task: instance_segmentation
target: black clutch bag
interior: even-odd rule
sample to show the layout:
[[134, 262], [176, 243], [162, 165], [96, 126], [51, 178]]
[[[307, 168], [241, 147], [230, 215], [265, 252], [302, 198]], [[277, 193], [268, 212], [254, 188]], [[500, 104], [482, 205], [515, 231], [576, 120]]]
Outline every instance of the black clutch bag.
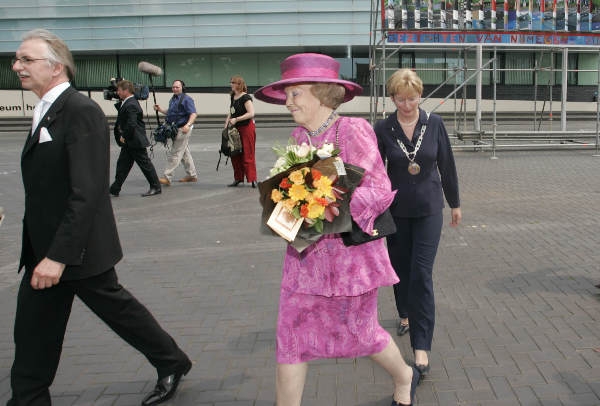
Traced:
[[375, 219], [372, 235], [365, 233], [353, 219], [352, 224], [352, 231], [350, 232], [341, 233], [344, 245], [349, 246], [358, 245], [376, 240], [395, 233], [396, 229], [395, 223], [392, 215], [388, 207], [380, 216]]

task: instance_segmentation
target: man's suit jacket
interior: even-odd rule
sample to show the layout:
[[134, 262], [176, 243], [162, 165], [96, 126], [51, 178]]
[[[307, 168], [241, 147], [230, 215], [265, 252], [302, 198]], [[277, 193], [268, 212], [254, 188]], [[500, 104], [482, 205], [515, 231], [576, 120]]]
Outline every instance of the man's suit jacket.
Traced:
[[[21, 165], [25, 194], [25, 213], [23, 223], [23, 242], [19, 272], [24, 265], [31, 269], [45, 257], [66, 264], [61, 280], [74, 280], [87, 278], [108, 271], [123, 257], [109, 194], [109, 128], [106, 118], [98, 105], [90, 99], [70, 87], [60, 95], [41, 119], [37, 129], [28, 137], [22, 153]], [[52, 141], [39, 143], [42, 127], [48, 131]]]
[[150, 145], [146, 135], [145, 124], [143, 120], [143, 110], [134, 96], [128, 99], [118, 107], [118, 115], [114, 131], [116, 137], [121, 136], [125, 139], [125, 146], [132, 148], [145, 148]]

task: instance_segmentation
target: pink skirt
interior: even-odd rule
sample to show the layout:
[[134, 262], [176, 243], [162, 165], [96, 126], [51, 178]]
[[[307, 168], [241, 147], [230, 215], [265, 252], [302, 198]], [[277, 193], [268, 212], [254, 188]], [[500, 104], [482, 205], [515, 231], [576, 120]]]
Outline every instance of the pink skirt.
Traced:
[[378, 324], [377, 309], [377, 288], [358, 296], [329, 297], [294, 293], [281, 288], [277, 332], [277, 362], [281, 364], [295, 364], [323, 358], [354, 358], [378, 353], [384, 350], [389, 343], [390, 335]]

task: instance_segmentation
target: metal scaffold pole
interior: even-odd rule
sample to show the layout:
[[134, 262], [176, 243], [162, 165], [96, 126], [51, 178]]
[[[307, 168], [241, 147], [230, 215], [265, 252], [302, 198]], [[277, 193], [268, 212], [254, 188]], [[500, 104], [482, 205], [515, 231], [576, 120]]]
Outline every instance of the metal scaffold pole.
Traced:
[[562, 50], [562, 66], [561, 101], [561, 131], [567, 131], [567, 120], [566, 113], [568, 77], [568, 48], [564, 47]]
[[476, 78], [476, 105], [475, 128], [476, 131], [481, 131], [481, 110], [482, 88], [482, 63], [483, 56], [482, 45], [478, 45], [476, 48], [476, 66], [478, 70], [478, 74]]
[[492, 79], [493, 83], [493, 124], [492, 147], [492, 154], [491, 159], [498, 159], [496, 155], [496, 143], [497, 121], [496, 113], [497, 101], [497, 92], [496, 94], [497, 88], [497, 49], [498, 48], [494, 47], [493, 73]]
[[600, 49], [599, 51], [597, 61], [597, 82], [596, 105], [596, 137], [595, 154], [592, 156], [600, 157]]

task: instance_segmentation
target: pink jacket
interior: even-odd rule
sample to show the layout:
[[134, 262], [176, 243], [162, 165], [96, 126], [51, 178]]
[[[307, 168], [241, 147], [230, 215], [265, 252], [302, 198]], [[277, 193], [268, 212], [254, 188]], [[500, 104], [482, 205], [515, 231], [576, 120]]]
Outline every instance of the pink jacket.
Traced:
[[[327, 296], [358, 296], [380, 286], [393, 285], [399, 281], [391, 265], [383, 237], [373, 242], [346, 248], [338, 234], [324, 236], [300, 254], [292, 247], [287, 248], [283, 269], [282, 288], [297, 293]], [[318, 147], [325, 143], [335, 143], [336, 129], [339, 123], [339, 142], [340, 156], [345, 162], [365, 168], [365, 176], [353, 194], [350, 209], [353, 219], [367, 233], [372, 232], [374, 220], [393, 202], [395, 192], [391, 192], [391, 185], [378, 150], [375, 133], [367, 121], [360, 118], [341, 117], [336, 123], [321, 135], [311, 138], [312, 145]], [[306, 130], [302, 127], [297, 127], [291, 135], [299, 143], [308, 142]]]

